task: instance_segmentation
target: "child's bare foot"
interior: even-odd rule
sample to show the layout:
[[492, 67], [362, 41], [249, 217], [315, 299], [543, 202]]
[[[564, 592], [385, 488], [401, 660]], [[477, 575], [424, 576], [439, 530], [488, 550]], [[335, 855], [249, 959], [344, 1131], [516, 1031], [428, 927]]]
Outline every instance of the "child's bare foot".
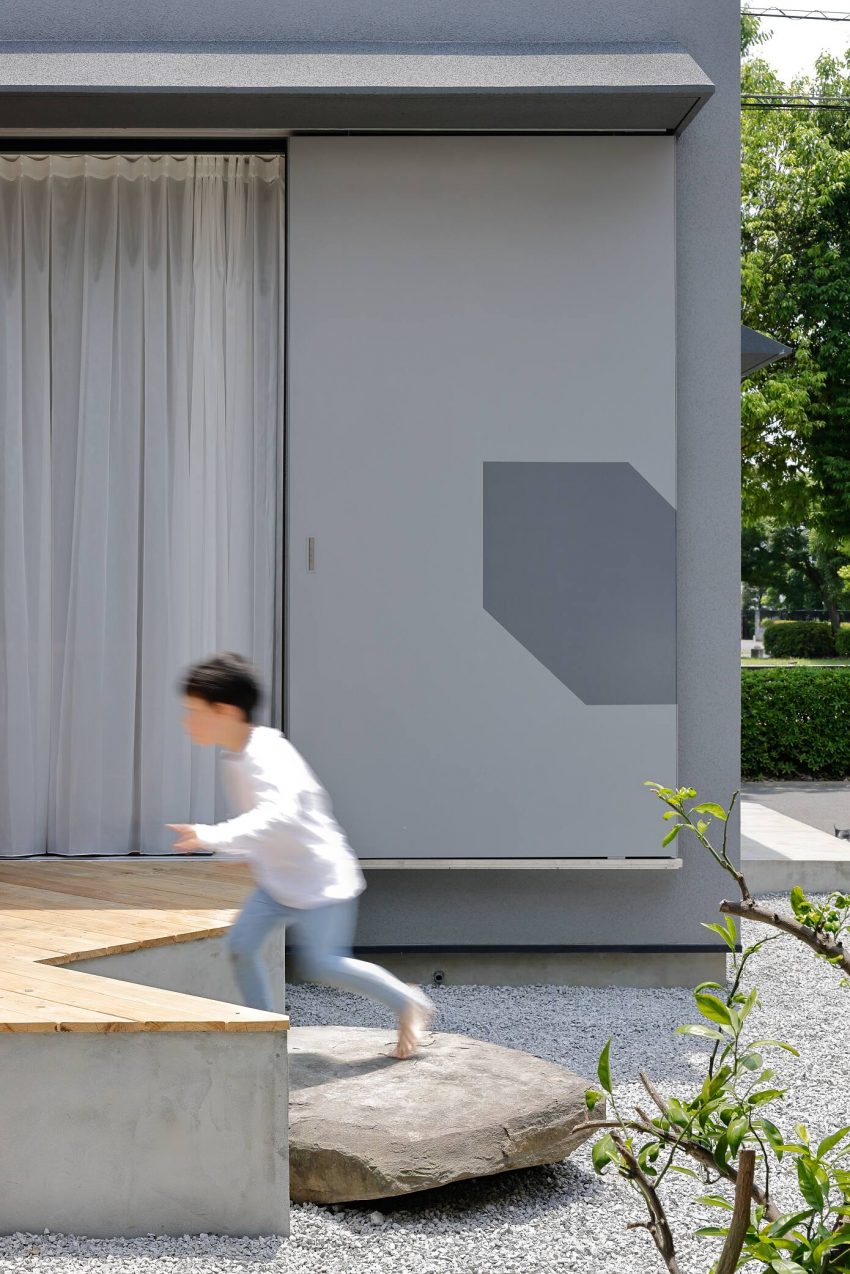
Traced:
[[399, 1031], [397, 1044], [393, 1056], [400, 1060], [406, 1060], [413, 1055], [434, 1013], [434, 1005], [417, 989], [411, 988], [416, 990], [416, 999], [411, 1001], [408, 1006], [399, 1016]]

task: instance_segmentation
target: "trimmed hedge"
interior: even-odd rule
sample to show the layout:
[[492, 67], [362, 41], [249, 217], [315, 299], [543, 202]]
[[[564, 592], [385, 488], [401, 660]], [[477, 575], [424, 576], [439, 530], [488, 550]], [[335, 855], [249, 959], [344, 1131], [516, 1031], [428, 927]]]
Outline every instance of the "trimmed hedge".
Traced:
[[835, 657], [836, 646], [831, 627], [828, 623], [817, 621], [776, 621], [765, 627], [764, 636], [764, 648], [767, 655], [776, 657], [819, 658]]
[[747, 780], [804, 778], [813, 779], [842, 779], [850, 776], [850, 667], [805, 667], [742, 669], [742, 777]]
[[835, 639], [836, 652], [839, 657], [846, 657], [850, 656], [850, 626], [846, 625], [842, 625]]

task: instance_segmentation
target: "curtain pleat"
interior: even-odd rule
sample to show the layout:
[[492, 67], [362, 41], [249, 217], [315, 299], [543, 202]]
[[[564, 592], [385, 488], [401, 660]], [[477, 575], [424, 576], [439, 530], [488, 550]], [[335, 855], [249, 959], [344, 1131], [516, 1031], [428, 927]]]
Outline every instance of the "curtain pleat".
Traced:
[[191, 749], [181, 731], [176, 679], [186, 664], [217, 649], [235, 649], [253, 658], [271, 686], [279, 685], [281, 576], [283, 161], [259, 156], [51, 156], [0, 157], [0, 553], [0, 855], [162, 853], [171, 847], [166, 821], [209, 820], [223, 813], [211, 750]]

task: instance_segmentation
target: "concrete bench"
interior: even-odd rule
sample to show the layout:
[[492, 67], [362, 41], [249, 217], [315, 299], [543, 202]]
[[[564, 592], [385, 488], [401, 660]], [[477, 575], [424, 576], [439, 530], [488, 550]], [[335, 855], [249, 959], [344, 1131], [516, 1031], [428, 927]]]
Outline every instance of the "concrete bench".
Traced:
[[[136, 860], [0, 860], [0, 1232], [56, 1230], [96, 1236], [160, 1233], [288, 1234], [288, 1177], [286, 1015], [252, 1010], [229, 1001], [236, 997], [222, 941], [250, 885], [243, 865], [193, 860]], [[283, 959], [283, 938], [273, 958]]]

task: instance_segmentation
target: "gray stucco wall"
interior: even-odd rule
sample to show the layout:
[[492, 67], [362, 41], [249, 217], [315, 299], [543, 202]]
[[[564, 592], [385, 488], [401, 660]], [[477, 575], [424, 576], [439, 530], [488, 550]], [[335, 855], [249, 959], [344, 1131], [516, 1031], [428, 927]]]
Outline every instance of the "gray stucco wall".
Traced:
[[[507, 0], [459, 0], [449, 8], [440, 0], [332, 0], [283, 4], [275, 0], [208, 0], [175, 8], [164, 0], [125, 0], [104, 8], [98, 0], [0, 0], [0, 40], [67, 41], [442, 41], [678, 42], [692, 54], [718, 88], [714, 97], [676, 145], [678, 332], [677, 340], [679, 776], [712, 799], [726, 799], [738, 782], [739, 680], [737, 641], [739, 516], [738, 378], [739, 364], [738, 0], [530, 0], [522, 6]], [[685, 850], [686, 862], [681, 872], [615, 875], [484, 872], [451, 875], [374, 872], [362, 906], [359, 940], [362, 945], [436, 946], [554, 944], [703, 945], [707, 937], [699, 921], [712, 918], [726, 882], [713, 866]], [[614, 800], [649, 800], [639, 793]]]
[[665, 40], [682, 42], [716, 81], [720, 82], [693, 46], [702, 34], [708, 37], [706, 48], [722, 46], [739, 17], [737, 0], [626, 0], [575, 0], [567, 6], [558, 0], [532, 0], [521, 6], [506, 0], [462, 0], [448, 7], [440, 0], [251, 0], [233, 6], [232, 0], [190, 0], [178, 7], [166, 0], [117, 0], [107, 7], [94, 0], [4, 0], [0, 8], [0, 39], [42, 43], [77, 42], [172, 42], [359, 41], [559, 41], [584, 43]]
[[[354, 848], [365, 858], [641, 857], [661, 854], [658, 810], [640, 786], [647, 777], [676, 775], [674, 524], [675, 484], [675, 140], [669, 137], [295, 137], [288, 147], [288, 731], [327, 785]], [[306, 570], [308, 537], [316, 536], [316, 571]], [[621, 809], [605, 809], [612, 783]]]

